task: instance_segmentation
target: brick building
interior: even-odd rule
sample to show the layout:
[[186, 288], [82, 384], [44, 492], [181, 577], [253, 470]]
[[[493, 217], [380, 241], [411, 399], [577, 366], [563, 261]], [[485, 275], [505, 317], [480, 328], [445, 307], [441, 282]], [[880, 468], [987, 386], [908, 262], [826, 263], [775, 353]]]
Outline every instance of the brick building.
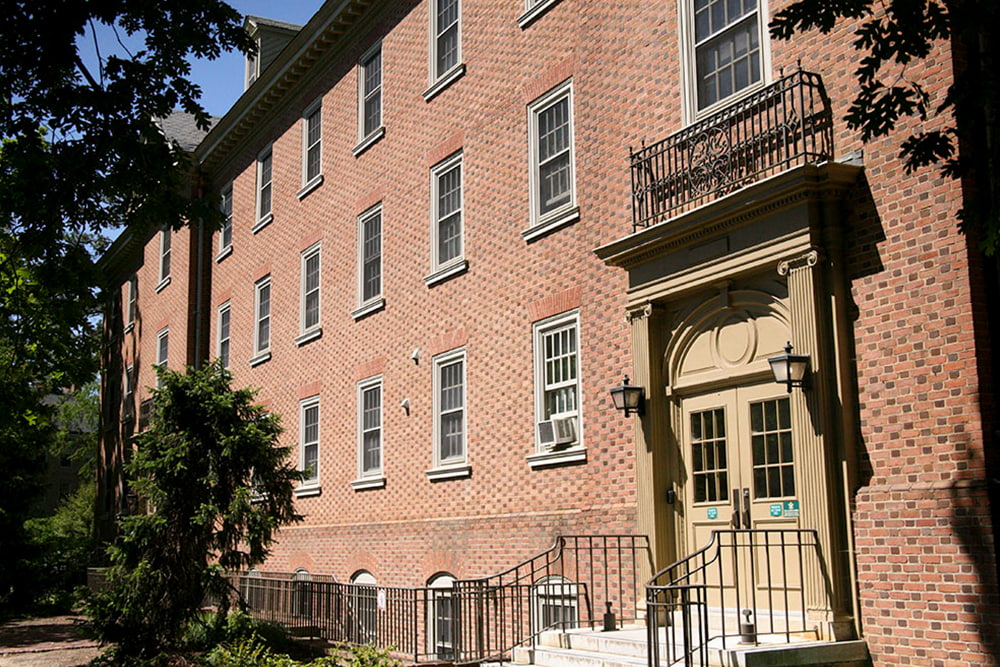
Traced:
[[[727, 565], [697, 581], [720, 617], [751, 605], [759, 634], [864, 640], [876, 664], [995, 663], [997, 607], [993, 511], [987, 487], [993, 429], [987, 297], [981, 258], [955, 226], [963, 184], [898, 168], [899, 135], [863, 146], [841, 121], [854, 92], [851, 27], [780, 43], [767, 38], [768, 7], [717, 2], [611, 3], [588, 0], [414, 0], [382, 3], [331, 0], [303, 27], [249, 17], [261, 54], [247, 63], [247, 91], [203, 138], [166, 126], [167, 135], [184, 134], [199, 170], [196, 182], [219, 193], [228, 223], [215, 233], [196, 222], [179, 232], [127, 230], [102, 261], [115, 290], [106, 324], [101, 491], [104, 535], [129, 498], [119, 470], [160, 363], [175, 369], [223, 356], [238, 386], [260, 387], [260, 400], [281, 418], [307, 480], [295, 493], [305, 522], [285, 530], [264, 570], [341, 584], [372, 603], [350, 621], [356, 639], [383, 639], [373, 628], [401, 590], [421, 590], [428, 601], [454, 589], [457, 602], [415, 621], [430, 638], [413, 656], [446, 658], [466, 649], [463, 585], [533, 559], [562, 535], [605, 535], [649, 556], [521, 574], [509, 591], [526, 590], [530, 634], [549, 621], [581, 622], [598, 616], [583, 572], [628, 570], [639, 581], [708, 545]], [[682, 613], [663, 575], [646, 598], [637, 584], [607, 591], [622, 619]], [[776, 384], [768, 361], [786, 351], [809, 356], [804, 386]], [[627, 417], [613, 407], [609, 391], [626, 374], [646, 392], [643, 412]], [[949, 84], [953, 57], [940, 50], [915, 66], [926, 88], [941, 92]]]

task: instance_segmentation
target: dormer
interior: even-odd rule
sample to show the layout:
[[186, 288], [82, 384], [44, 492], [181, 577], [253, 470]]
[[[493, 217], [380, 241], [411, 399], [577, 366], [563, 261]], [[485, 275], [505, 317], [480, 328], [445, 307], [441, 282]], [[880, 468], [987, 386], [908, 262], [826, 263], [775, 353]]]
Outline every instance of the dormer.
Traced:
[[246, 15], [243, 27], [257, 44], [257, 54], [246, 56], [245, 90], [249, 88], [289, 42], [294, 38], [302, 26], [294, 24], [251, 15]]

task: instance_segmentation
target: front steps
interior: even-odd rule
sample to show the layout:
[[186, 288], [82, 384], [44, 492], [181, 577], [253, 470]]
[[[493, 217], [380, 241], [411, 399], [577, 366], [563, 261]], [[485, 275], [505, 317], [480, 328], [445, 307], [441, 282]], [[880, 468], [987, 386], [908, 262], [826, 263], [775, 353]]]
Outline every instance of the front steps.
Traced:
[[[586, 629], [543, 632], [536, 647], [515, 649], [514, 663], [542, 667], [647, 667], [647, 639], [645, 626], [628, 626], [616, 632], [603, 632]], [[818, 666], [859, 667], [871, 665], [866, 645], [863, 641], [829, 642], [806, 641], [755, 646], [742, 645], [730, 640], [725, 648], [711, 644], [708, 648], [708, 664], [718, 667], [790, 667], [810, 665]], [[665, 643], [661, 637], [660, 645], [661, 665], [667, 667]], [[695, 665], [699, 664], [700, 656], [695, 654]]]

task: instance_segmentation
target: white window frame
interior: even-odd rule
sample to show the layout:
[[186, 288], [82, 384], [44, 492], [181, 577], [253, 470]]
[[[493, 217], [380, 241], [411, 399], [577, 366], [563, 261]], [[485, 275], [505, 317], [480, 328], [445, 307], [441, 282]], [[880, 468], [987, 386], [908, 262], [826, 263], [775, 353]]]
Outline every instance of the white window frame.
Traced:
[[[254, 354], [250, 361], [250, 365], [255, 366], [271, 358], [270, 344], [273, 337], [271, 329], [271, 315], [273, 310], [271, 306], [273, 298], [271, 275], [269, 274], [254, 283], [254, 303], [253, 320], [254, 324], [253, 339], [253, 348]], [[261, 329], [265, 319], [267, 324], [267, 342], [261, 340]], [[263, 302], [262, 295], [265, 289], [267, 290], [267, 312], [263, 313]]]
[[[430, 189], [431, 194], [430, 209], [430, 240], [431, 272], [424, 280], [428, 287], [466, 270], [468, 265], [465, 256], [464, 163], [462, 151], [459, 151], [431, 168]], [[456, 256], [443, 261], [440, 255], [440, 233], [442, 221], [440, 208], [441, 178], [457, 169], [459, 176], [459, 202], [457, 211], [452, 212], [449, 217], [457, 215], [459, 228], [459, 250]]]
[[[367, 210], [358, 217], [357, 248], [357, 308], [352, 312], [352, 316], [357, 319], [384, 308], [384, 221], [381, 202]], [[379, 288], [377, 293], [365, 297], [365, 266], [366, 262], [365, 247], [365, 225], [376, 217], [379, 217], [379, 252], [378, 256], [379, 276]]]
[[[323, 179], [322, 140], [323, 127], [322, 110], [322, 97], [313, 102], [303, 111], [301, 123], [302, 127], [302, 162], [301, 167], [302, 179], [301, 188], [297, 194], [298, 199], [303, 198], [322, 184]], [[315, 148], [318, 153], [318, 159], [317, 172], [310, 176], [309, 171], [309, 153]], [[318, 125], [318, 136], [314, 142], [310, 143], [310, 122], [314, 117]]]
[[[217, 315], [216, 322], [217, 334], [216, 357], [223, 360], [223, 368], [230, 369], [231, 357], [231, 329], [232, 325], [231, 312], [231, 301], [226, 301], [217, 308]], [[223, 317], [226, 316], [225, 335], [223, 329]], [[225, 355], [223, 358], [223, 351], [225, 345]]]
[[378, 618], [378, 602], [380, 591], [377, 587], [376, 577], [366, 570], [359, 570], [351, 576], [350, 583], [355, 586], [350, 592], [349, 605], [351, 613], [349, 614], [348, 635], [353, 642], [359, 644], [366, 644], [374, 642], [377, 636]]
[[[431, 480], [436, 480], [461, 477], [468, 477], [471, 473], [471, 468], [468, 462], [468, 438], [469, 428], [467, 392], [467, 360], [466, 349], [462, 347], [435, 356], [432, 363], [433, 373], [433, 457], [434, 467], [426, 473]], [[462, 420], [462, 432], [461, 453], [447, 458], [441, 456], [443, 434], [441, 428], [442, 415], [441, 397], [442, 381], [441, 376], [444, 369], [461, 362], [461, 409], [452, 409], [449, 413], [461, 412]]]
[[216, 262], [220, 261], [232, 253], [233, 215], [233, 184], [229, 183], [222, 191], [220, 198], [220, 207], [223, 217], [223, 222], [219, 232], [219, 248], [216, 257]]
[[[530, 207], [529, 226], [521, 235], [526, 241], [530, 241], [576, 221], [579, 217], [579, 210], [576, 201], [575, 164], [575, 129], [572, 79], [568, 79], [528, 105], [529, 181], [529, 201]], [[568, 115], [567, 121], [569, 130], [568, 147], [569, 196], [567, 201], [548, 211], [542, 212], [541, 191], [541, 168], [539, 151], [540, 135], [540, 117], [553, 107], [565, 101], [567, 105]]]
[[[169, 327], [165, 327], [157, 333], [157, 349], [156, 364], [157, 368], [168, 369], [169, 355]], [[156, 387], [158, 388], [162, 385], [158, 373], [157, 373], [156, 382]]]
[[559, 0], [524, 0], [524, 12], [518, 19], [518, 24], [521, 29], [525, 29], [554, 5], [561, 1]]
[[[587, 460], [583, 436], [582, 376], [580, 325], [579, 311], [575, 309], [533, 323], [534, 393], [535, 415], [533, 436], [534, 440], [534, 453], [527, 458], [532, 468]], [[548, 335], [570, 329], [575, 332], [575, 381], [561, 382], [558, 386], [575, 388], [575, 410], [546, 415], [546, 392], [549, 387], [547, 383], [546, 363], [548, 359], [546, 342]], [[543, 443], [540, 432], [540, 424], [547, 421], [553, 429], [552, 418], [574, 420], [575, 441], [562, 443]]]
[[[358, 143], [353, 150], [355, 156], [359, 155], [382, 137], [385, 133], [384, 65], [384, 61], [382, 57], [382, 42], [378, 41], [359, 58], [357, 69], [358, 93], [357, 97], [358, 109]], [[379, 117], [377, 126], [369, 129], [366, 125], [365, 105], [368, 96], [378, 94]], [[369, 91], [366, 87], [366, 80], [367, 68], [372, 62], [378, 56], [379, 68], [379, 82], [377, 87]]]
[[[322, 281], [322, 263], [321, 244], [317, 242], [302, 252], [300, 258], [300, 335], [295, 339], [296, 345], [302, 345], [321, 336], [322, 332], [322, 293], [321, 289]], [[316, 322], [310, 325], [306, 323], [308, 298], [312, 293], [316, 294], [317, 305]], [[308, 289], [308, 273], [307, 269], [308, 263], [314, 256], [317, 261], [317, 268], [316, 285], [314, 289]]]
[[[465, 67], [462, 54], [462, 0], [455, 0], [457, 16], [455, 21], [444, 31], [438, 31], [438, 16], [443, 0], [431, 0], [429, 7], [429, 16], [428, 47], [429, 87], [423, 94], [425, 101], [429, 101], [435, 96], [465, 73]], [[441, 54], [442, 39], [445, 33], [454, 26], [456, 34], [456, 53], [455, 62], [450, 66], [441, 71], [438, 66], [438, 61]]]
[[[303, 479], [295, 490], [295, 496], [302, 497], [316, 495], [320, 492], [321, 484], [320, 446], [321, 440], [321, 424], [320, 399], [319, 394], [300, 400], [299, 419], [299, 470], [306, 473], [306, 451], [308, 447], [316, 447], [315, 470], [313, 476]], [[314, 408], [316, 412], [316, 439], [307, 441], [306, 431], [307, 427], [307, 413]]]
[[[760, 77], [758, 81], [699, 110], [698, 105], [697, 45], [695, 35], [695, 13], [694, 0], [680, 0], [679, 5], [679, 17], [681, 28], [679, 32], [682, 69], [682, 120], [685, 125], [691, 124], [728, 106], [762, 88], [770, 83], [771, 58], [769, 34], [767, 28], [769, 20], [768, 9], [766, 0], [757, 0], [757, 26], [760, 49]], [[741, 19], [715, 34], [712, 38], [718, 37], [740, 23]]]
[[572, 610], [572, 622], [563, 629], [574, 629], [579, 623], [579, 585], [559, 575], [548, 575], [531, 586], [531, 602], [534, 609], [532, 633], [537, 633], [545, 629], [542, 622], [546, 606], [560, 607]]
[[[274, 165], [273, 144], [269, 144], [257, 154], [256, 169], [256, 221], [251, 230], [252, 234], [258, 232], [273, 221], [274, 190], [273, 185]], [[267, 191], [266, 204], [266, 210], [264, 209], [265, 199], [264, 195]], [[265, 160], [267, 164], [267, 174], [265, 174]]]
[[[384, 455], [385, 451], [384, 428], [385, 403], [383, 379], [381, 375], [377, 375], [357, 382], [356, 400], [357, 408], [357, 479], [352, 483], [353, 489], [360, 490], [374, 488], [380, 488], [385, 485], [384, 468]], [[379, 393], [378, 428], [365, 428], [365, 407], [364, 400], [366, 393], [377, 389]], [[365, 469], [365, 434], [377, 430], [379, 440], [379, 464], [377, 468]]]
[[138, 280], [137, 274], [132, 274], [127, 281], [127, 297], [125, 313], [126, 319], [124, 329], [124, 333], [130, 333], [134, 328], [137, 306]]
[[172, 231], [168, 226], [160, 229], [159, 238], [159, 282], [156, 288], [156, 292], [159, 292], [169, 284], [171, 279]]
[[125, 369], [124, 378], [123, 399], [123, 417], [130, 420], [134, 415], [135, 371], [134, 364], [128, 364]]
[[[431, 577], [427, 584], [428, 591], [427, 602], [426, 620], [428, 653], [436, 656], [438, 660], [444, 660], [449, 661], [454, 659], [453, 647], [454, 643], [454, 634], [457, 630], [456, 615], [456, 600], [454, 596], [454, 586], [456, 578], [448, 572], [440, 572]], [[449, 640], [442, 640], [439, 636], [439, 624], [442, 619], [440, 606], [444, 604], [448, 605], [446, 621], [449, 625]]]

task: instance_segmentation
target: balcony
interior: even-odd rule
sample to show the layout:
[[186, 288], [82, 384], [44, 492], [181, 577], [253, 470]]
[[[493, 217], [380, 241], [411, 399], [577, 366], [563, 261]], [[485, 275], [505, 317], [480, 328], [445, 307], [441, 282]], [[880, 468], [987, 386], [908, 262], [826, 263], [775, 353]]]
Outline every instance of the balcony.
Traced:
[[633, 206], [633, 231], [654, 225], [793, 167], [832, 160], [833, 154], [832, 111], [820, 76], [800, 69], [747, 97], [659, 142], [630, 153]]

